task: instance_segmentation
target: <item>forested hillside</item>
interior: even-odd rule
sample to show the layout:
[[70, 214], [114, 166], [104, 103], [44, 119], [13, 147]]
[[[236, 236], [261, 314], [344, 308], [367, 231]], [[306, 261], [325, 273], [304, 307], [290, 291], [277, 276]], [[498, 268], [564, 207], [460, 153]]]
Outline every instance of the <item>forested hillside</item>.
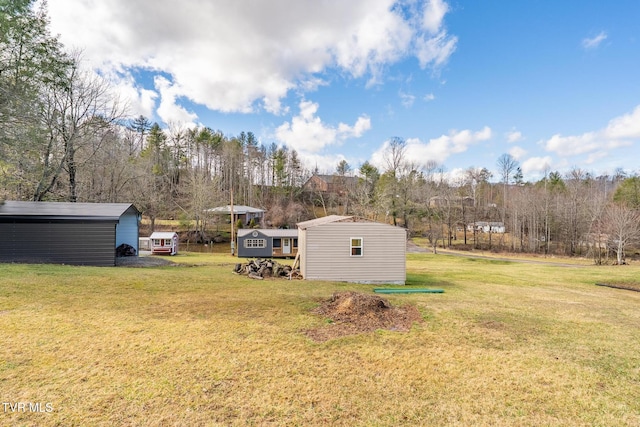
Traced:
[[[331, 171], [320, 171], [304, 166], [295, 150], [257, 139], [252, 130], [229, 136], [225, 131], [174, 124], [163, 127], [142, 116], [131, 117], [124, 99], [118, 99], [108, 82], [83, 67], [81, 54], [67, 50], [48, 30], [46, 10], [32, 10], [32, 0], [8, 1], [0, 7], [0, 199], [84, 202], [132, 202], [152, 221], [158, 218], [188, 219], [197, 232], [207, 223], [205, 209], [228, 204], [232, 193], [235, 203], [266, 208], [266, 225], [276, 227], [293, 226], [299, 221], [332, 213], [357, 215], [403, 226], [416, 236], [427, 237], [432, 243], [446, 246], [462, 243], [468, 247], [487, 247], [526, 252], [592, 256], [596, 262], [604, 262], [609, 254], [617, 254], [616, 262], [624, 263], [624, 252], [635, 245], [640, 237], [640, 178], [615, 171], [598, 177], [576, 166], [566, 173], [551, 170], [534, 183], [526, 181], [516, 160], [508, 154], [500, 156], [494, 165], [472, 166], [456, 177], [445, 172], [445, 167], [427, 159], [408, 158], [404, 138], [390, 137], [382, 167], [367, 162], [355, 166], [342, 161]], [[335, 176], [335, 191], [323, 191], [303, 186], [313, 174]], [[503, 223], [507, 233], [482, 233], [473, 225], [479, 222]]]

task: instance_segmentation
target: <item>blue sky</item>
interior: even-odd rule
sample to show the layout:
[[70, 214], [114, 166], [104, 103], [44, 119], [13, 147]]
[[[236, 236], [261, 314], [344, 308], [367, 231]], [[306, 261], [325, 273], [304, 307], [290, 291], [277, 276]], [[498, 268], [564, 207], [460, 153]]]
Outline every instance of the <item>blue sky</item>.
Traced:
[[528, 181], [540, 178], [546, 169], [566, 172], [575, 167], [597, 174], [612, 173], [619, 167], [630, 173], [639, 172], [640, 136], [640, 2], [625, 0], [610, 2], [586, 0], [495, 1], [391, 0], [276, 0], [261, 2], [236, 0], [128, 1], [68, 0], [48, 3], [52, 29], [68, 48], [82, 48], [86, 64], [113, 81], [114, 87], [128, 103], [132, 115], [142, 114], [165, 126], [207, 126], [231, 136], [251, 130], [264, 144], [284, 144], [298, 151], [306, 166], [331, 173], [343, 158], [355, 169], [367, 159], [384, 169], [383, 153], [389, 137], [406, 139], [408, 158], [418, 165], [434, 160], [453, 176], [469, 167], [485, 167], [495, 172], [499, 155], [510, 153], [518, 160]]

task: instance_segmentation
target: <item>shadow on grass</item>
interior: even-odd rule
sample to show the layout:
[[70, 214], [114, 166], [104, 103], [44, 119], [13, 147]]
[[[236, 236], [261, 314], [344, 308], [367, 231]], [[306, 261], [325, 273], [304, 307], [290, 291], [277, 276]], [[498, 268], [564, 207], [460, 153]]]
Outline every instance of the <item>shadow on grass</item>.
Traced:
[[640, 292], [640, 283], [634, 283], [626, 282], [624, 283], [596, 283], [597, 286], [601, 286], [606, 287], [617, 289], [628, 290], [633, 291]]
[[417, 274], [407, 273], [406, 281], [404, 287], [408, 288], [415, 287], [423, 287], [434, 288], [451, 289], [456, 286], [453, 283], [423, 274]]
[[503, 260], [494, 259], [467, 257], [469, 258], [465, 258], [464, 262], [471, 263], [481, 264], [494, 265], [507, 265], [514, 264], [514, 262], [513, 261]]

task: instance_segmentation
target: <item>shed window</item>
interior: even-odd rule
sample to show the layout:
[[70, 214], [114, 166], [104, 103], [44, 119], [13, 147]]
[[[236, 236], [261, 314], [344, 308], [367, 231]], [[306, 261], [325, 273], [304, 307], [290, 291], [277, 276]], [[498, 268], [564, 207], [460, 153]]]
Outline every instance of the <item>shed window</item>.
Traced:
[[154, 238], [152, 241], [153, 246], [159, 247], [166, 246], [171, 246], [172, 244], [172, 239], [163, 239]]
[[245, 239], [244, 244], [245, 248], [265, 248], [266, 246], [266, 240], [264, 239]]
[[353, 238], [353, 236], [350, 240], [351, 244], [351, 253], [350, 251], [351, 256], [363, 256], [363, 239], [359, 237]]
[[273, 241], [273, 247], [276, 248], [280, 248], [281, 246], [281, 238], [274, 238]]

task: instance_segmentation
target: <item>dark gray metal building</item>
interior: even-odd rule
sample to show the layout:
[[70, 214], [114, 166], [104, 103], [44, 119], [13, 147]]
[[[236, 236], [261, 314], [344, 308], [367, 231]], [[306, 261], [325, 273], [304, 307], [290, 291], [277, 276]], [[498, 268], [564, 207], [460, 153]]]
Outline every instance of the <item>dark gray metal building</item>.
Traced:
[[138, 236], [140, 213], [132, 204], [122, 203], [75, 203], [6, 201], [0, 204], [0, 262], [49, 263], [102, 266], [114, 266], [116, 262], [116, 248], [123, 243], [132, 246], [138, 254]]

